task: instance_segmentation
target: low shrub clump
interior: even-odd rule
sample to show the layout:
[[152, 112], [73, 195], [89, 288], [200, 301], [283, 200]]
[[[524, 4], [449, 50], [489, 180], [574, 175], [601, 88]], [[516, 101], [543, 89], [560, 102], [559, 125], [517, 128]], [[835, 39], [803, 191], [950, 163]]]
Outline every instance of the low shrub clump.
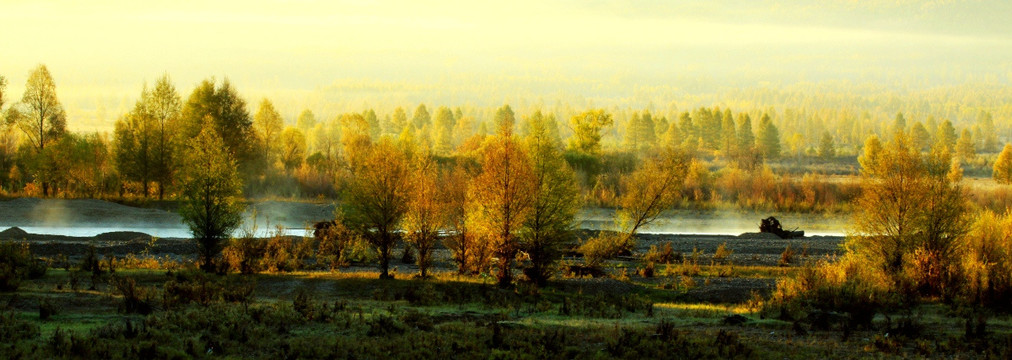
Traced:
[[764, 304], [763, 313], [785, 320], [801, 320], [810, 315], [826, 312], [846, 314], [841, 324], [850, 328], [863, 327], [868, 329], [875, 314], [896, 307], [901, 300], [894, 291], [891, 280], [885, 273], [870, 266], [853, 256], [845, 256], [835, 263], [820, 261], [817, 265], [803, 267], [795, 278], [790, 278], [780, 281], [768, 301]]
[[48, 267], [44, 261], [37, 260], [30, 250], [27, 243], [4, 242], [0, 244], [0, 291], [8, 292], [17, 290], [23, 280], [40, 278], [45, 275]]

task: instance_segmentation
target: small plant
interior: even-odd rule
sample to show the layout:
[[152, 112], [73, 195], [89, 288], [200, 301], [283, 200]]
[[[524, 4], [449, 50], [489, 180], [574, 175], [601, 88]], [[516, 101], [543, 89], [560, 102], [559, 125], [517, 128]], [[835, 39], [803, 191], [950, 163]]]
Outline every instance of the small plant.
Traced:
[[654, 262], [647, 262], [644, 266], [644, 267], [640, 269], [639, 273], [642, 277], [646, 278], [650, 278], [654, 277], [655, 273], [655, 266]]
[[644, 261], [663, 264], [681, 261], [681, 253], [677, 253], [673, 251], [672, 244], [671, 242], [666, 242], [660, 250], [656, 245], [652, 245], [648, 251], [644, 256]]
[[727, 249], [727, 242], [719, 244], [714, 254], [713, 259], [716, 261], [723, 261], [733, 253], [733, 250]]
[[778, 266], [788, 266], [795, 262], [795, 251], [788, 245], [781, 254], [780, 258], [778, 261]]
[[48, 320], [54, 315], [58, 314], [58, 310], [56, 306], [52, 301], [48, 300], [41, 300], [39, 304], [39, 319], [44, 321]]

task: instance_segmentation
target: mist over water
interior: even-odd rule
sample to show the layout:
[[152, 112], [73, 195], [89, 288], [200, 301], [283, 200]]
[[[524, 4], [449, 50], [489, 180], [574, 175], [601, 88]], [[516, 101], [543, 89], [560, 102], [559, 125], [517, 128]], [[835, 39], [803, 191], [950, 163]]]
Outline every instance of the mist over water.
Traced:
[[[710, 211], [688, 210], [676, 210], [663, 215], [653, 223], [643, 229], [642, 233], [672, 234], [737, 235], [748, 232], [758, 232], [761, 219], [771, 216], [776, 217], [781, 223], [785, 230], [803, 230], [807, 236], [845, 236], [849, 219], [844, 215], [836, 215], [828, 216], [816, 214], [781, 213], [765, 213], [719, 210]], [[584, 209], [578, 216], [580, 220], [579, 227], [584, 229], [605, 230], [622, 230], [616, 223], [615, 211], [610, 209]]]

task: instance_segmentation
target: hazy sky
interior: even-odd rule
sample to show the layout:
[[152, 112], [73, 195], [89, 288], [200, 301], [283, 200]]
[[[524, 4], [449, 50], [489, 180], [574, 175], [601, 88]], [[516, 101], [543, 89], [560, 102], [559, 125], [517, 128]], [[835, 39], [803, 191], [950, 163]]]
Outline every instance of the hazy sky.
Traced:
[[9, 100], [19, 99], [28, 72], [40, 62], [48, 65], [72, 119], [100, 117], [110, 122], [134, 101], [142, 85], [168, 72], [184, 97], [203, 77], [229, 78], [251, 104], [266, 95], [274, 100], [287, 118], [303, 108], [336, 102], [428, 101], [501, 102], [522, 91], [525, 96], [589, 98], [604, 103], [631, 95], [645, 86], [671, 85], [686, 82], [728, 86], [831, 80], [906, 82], [929, 85], [986, 79], [1008, 82], [1012, 75], [1012, 25], [1005, 19], [1012, 11], [1007, 1], [733, 1], [725, 2], [627, 1], [0, 1], [0, 74], [9, 79]]

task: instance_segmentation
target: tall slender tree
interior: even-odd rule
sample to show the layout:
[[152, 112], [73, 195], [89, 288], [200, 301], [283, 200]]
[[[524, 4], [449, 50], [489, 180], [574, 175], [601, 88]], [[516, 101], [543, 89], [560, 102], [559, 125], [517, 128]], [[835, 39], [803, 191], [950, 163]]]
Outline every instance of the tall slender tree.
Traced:
[[39, 65], [30, 73], [22, 99], [5, 113], [8, 122], [16, 125], [24, 134], [33, 151], [36, 160], [34, 166], [34, 173], [41, 182], [44, 196], [48, 196], [50, 188], [50, 178], [55, 170], [52, 163], [45, 159], [53, 157], [44, 155], [47, 146], [54, 143], [66, 133], [66, 114], [63, 107], [57, 98], [55, 82], [45, 65]]

